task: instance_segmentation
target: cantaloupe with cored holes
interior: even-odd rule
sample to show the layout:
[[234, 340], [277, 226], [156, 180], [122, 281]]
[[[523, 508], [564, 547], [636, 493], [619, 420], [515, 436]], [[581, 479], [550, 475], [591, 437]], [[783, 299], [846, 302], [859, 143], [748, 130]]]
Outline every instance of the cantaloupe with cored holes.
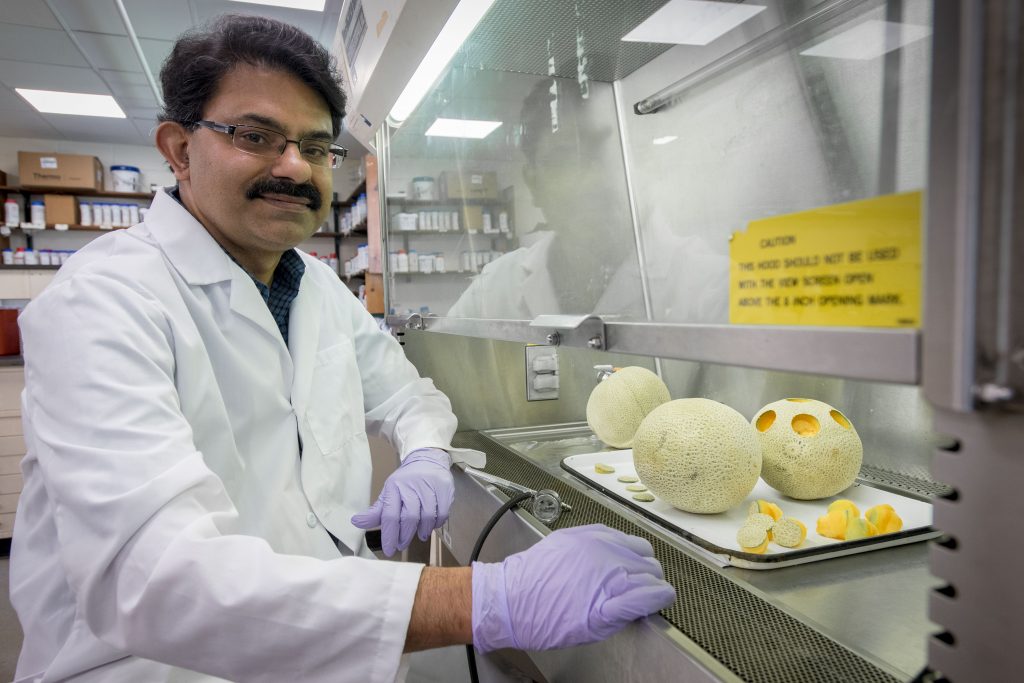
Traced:
[[586, 416], [588, 424], [597, 436], [605, 443], [616, 448], [628, 448], [632, 445], [635, 432], [644, 418], [655, 408], [670, 400], [669, 389], [654, 372], [638, 366], [629, 366], [617, 370], [604, 380], [598, 383], [591, 393], [586, 408]]
[[634, 465], [643, 484], [664, 501], [683, 511], [697, 513], [720, 513], [734, 507], [743, 501], [756, 484], [761, 468], [761, 451], [756, 432], [741, 414], [725, 404], [702, 398], [672, 400], [656, 408], [645, 418], [637, 430], [633, 447]]
[[853, 484], [861, 467], [863, 456], [862, 443], [852, 423], [839, 411], [827, 404], [813, 399], [787, 398], [767, 405], [757, 412], [752, 422], [760, 439], [763, 459], [761, 477], [769, 486], [792, 498], [806, 500], [818, 499], [836, 495]]

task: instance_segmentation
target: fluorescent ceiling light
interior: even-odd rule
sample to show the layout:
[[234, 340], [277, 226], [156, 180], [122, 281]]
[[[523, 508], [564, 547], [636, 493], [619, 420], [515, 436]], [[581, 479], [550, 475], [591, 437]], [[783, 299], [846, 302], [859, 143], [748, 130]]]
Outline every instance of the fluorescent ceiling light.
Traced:
[[408, 118], [448, 64], [456, 52], [469, 36], [495, 0], [461, 0], [414, 73], [391, 110], [389, 118], [393, 124], [398, 125]]
[[250, 4], [277, 6], [288, 8], [322, 12], [325, 6], [326, 0], [233, 0], [237, 2], [243, 2]]
[[503, 124], [499, 121], [471, 120], [460, 119], [437, 118], [424, 135], [431, 136], [483, 139]]
[[696, 45], [706, 45], [766, 9], [766, 6], [695, 0], [672, 0], [623, 37], [622, 41]]
[[931, 33], [931, 28], [924, 26], [877, 20], [869, 20], [823, 41], [799, 53], [808, 56], [858, 60], [868, 60], [876, 58], [916, 41], [928, 37]]
[[651, 141], [655, 145], [662, 145], [667, 144], [679, 138], [674, 135], [665, 136], [656, 138]]
[[47, 113], [64, 114], [118, 118], [126, 118], [125, 114], [114, 99], [108, 95], [87, 94], [55, 91], [15, 88], [16, 92], [31, 104], [38, 112]]

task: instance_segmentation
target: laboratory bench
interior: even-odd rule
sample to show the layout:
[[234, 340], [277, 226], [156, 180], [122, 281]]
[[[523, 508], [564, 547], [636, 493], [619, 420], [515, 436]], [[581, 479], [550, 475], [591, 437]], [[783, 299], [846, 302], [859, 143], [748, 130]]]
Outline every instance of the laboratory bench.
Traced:
[[[926, 617], [929, 591], [941, 583], [928, 572], [928, 544], [922, 542], [777, 569], [755, 570], [723, 565], [704, 555], [701, 549], [570, 475], [561, 466], [562, 458], [603, 448], [583, 422], [560, 426], [458, 433], [455, 445], [484, 451], [489, 459], [485, 471], [533, 489], [554, 489], [572, 508], [551, 525], [556, 529], [598, 522], [649, 539], [679, 597], [673, 606], [631, 627], [606, 642], [529, 656], [549, 680], [585, 680], [592, 683], [635, 680], [641, 670], [643, 680], [789, 682], [812, 681], [896, 682], [910, 680], [925, 665], [927, 634], [936, 630]], [[504, 489], [482, 482], [456, 469], [456, 498], [448, 524], [441, 530], [442, 540], [458, 563], [465, 564], [485, 521], [510, 497]], [[480, 560], [496, 561], [530, 546], [550, 530], [523, 509], [515, 515], [506, 514], [487, 538]]]

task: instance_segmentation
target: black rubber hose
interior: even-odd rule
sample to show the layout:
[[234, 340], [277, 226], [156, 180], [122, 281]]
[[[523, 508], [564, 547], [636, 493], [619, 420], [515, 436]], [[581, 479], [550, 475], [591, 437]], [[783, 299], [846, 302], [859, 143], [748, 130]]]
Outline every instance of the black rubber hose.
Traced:
[[[531, 498], [533, 494], [524, 492], [515, 496], [502, 505], [492, 516], [482, 530], [470, 556], [469, 565], [477, 561], [485, 541], [490, 532], [504, 514], [506, 512], [526, 499]], [[472, 644], [467, 644], [466, 649], [471, 683], [479, 683], [479, 679], [476, 665], [474, 648]]]

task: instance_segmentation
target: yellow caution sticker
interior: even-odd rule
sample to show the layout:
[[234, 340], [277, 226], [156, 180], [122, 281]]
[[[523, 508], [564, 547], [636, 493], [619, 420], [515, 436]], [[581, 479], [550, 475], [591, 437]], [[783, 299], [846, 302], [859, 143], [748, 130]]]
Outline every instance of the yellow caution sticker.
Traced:
[[730, 241], [730, 323], [746, 324], [899, 327], [918, 327], [921, 320], [921, 256], [922, 192], [910, 192], [885, 196], [752, 221], [745, 232], [734, 234]]

